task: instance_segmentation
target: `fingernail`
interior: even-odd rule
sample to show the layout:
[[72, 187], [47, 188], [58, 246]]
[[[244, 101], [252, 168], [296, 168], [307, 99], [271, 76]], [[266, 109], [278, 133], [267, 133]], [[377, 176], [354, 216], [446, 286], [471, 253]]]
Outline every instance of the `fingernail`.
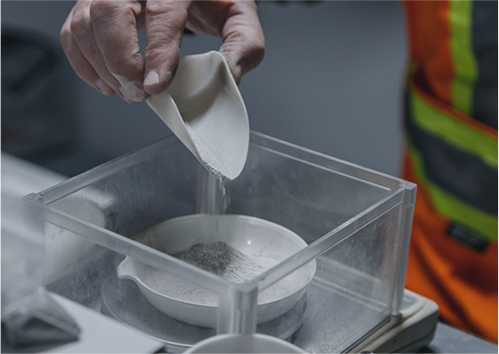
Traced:
[[103, 80], [99, 78], [95, 83], [98, 88], [98, 89], [102, 94], [106, 95], [112, 93], [109, 91], [112, 91], [111, 87], [106, 84]]
[[143, 101], [146, 97], [146, 93], [143, 89], [139, 83], [129, 81], [127, 82], [122, 82], [122, 86], [121, 86], [120, 90], [124, 97], [127, 98], [130, 102], [134, 102], [134, 103]]
[[158, 71], [155, 69], [151, 69], [153, 70], [150, 70], [146, 77], [144, 81], [144, 86], [148, 86], [153, 85], [159, 82], [159, 78]]

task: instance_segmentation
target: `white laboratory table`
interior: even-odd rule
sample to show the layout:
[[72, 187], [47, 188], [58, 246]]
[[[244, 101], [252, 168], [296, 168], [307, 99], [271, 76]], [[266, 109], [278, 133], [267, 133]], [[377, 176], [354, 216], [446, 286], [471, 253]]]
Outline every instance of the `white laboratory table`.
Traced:
[[70, 300], [53, 293], [47, 292], [72, 318], [77, 324], [80, 329], [79, 340], [74, 342], [61, 345], [55, 345], [51, 344], [43, 346], [11, 349], [7, 343], [2, 342], [2, 353], [14, 352], [57, 353], [155, 353], [163, 347], [162, 344], [139, 333], [111, 319]]
[[[50, 296], [64, 308], [67, 312], [77, 323], [81, 330], [78, 341], [48, 349], [49, 353], [154, 353], [162, 347], [160, 343], [137, 332], [113, 320], [70, 300], [49, 292]], [[21, 198], [26, 195], [35, 192], [39, 192], [66, 179], [66, 177], [36, 165], [2, 152], [1, 159], [2, 193], [7, 192], [11, 195], [17, 195]]]

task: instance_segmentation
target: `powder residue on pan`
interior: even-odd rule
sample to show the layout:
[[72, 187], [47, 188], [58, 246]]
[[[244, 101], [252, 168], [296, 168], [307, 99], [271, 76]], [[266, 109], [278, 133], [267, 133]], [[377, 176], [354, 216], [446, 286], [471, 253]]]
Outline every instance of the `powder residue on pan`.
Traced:
[[257, 261], [251, 257], [231, 247], [226, 243], [221, 241], [205, 244], [196, 244], [187, 251], [176, 256], [181, 259], [200, 268], [217, 275], [230, 282], [239, 283], [251, 280], [268, 269], [278, 262], [267, 261], [263, 263]]
[[[238, 283], [250, 281], [281, 261], [277, 258], [265, 257], [257, 254], [247, 255], [220, 241], [206, 244], [196, 244], [188, 250], [174, 256], [225, 279], [230, 282]], [[203, 305], [218, 306], [218, 296], [192, 283], [161, 270], [151, 268], [141, 277], [144, 283], [162, 295], [179, 300]], [[300, 276], [296, 276], [292, 273], [258, 294], [258, 303], [268, 303], [292, 294], [302, 286], [303, 280]]]

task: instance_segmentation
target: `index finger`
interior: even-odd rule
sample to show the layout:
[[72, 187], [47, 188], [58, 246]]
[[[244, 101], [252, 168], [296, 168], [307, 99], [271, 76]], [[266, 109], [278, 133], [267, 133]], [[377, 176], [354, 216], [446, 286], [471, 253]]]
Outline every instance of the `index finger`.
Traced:
[[251, 1], [240, 1], [234, 3], [230, 8], [227, 16], [227, 20], [223, 26], [222, 33], [223, 42], [220, 51], [225, 57], [233, 75], [235, 80], [239, 84], [241, 77], [258, 66], [263, 59], [265, 51], [265, 40], [261, 26], [259, 21], [255, 2]]
[[148, 93], [155, 94], [164, 90], [169, 84], [173, 78], [179, 61], [181, 41], [188, 14], [188, 10], [191, 5], [191, 1], [174, 1], [170, 0], [166, 1], [148, 0], [146, 7], [146, 12], [145, 16], [146, 20], [147, 40], [145, 55], [145, 71], [147, 74], [145, 80], [146, 89]]
[[144, 100], [147, 96], [143, 88], [144, 64], [144, 60], [140, 52], [139, 42], [136, 24], [136, 17], [140, 14], [142, 6], [139, 1], [122, 1], [94, 0], [90, 7], [90, 14], [95, 37], [98, 44], [107, 67], [113, 76], [120, 82], [121, 86], [120, 91], [128, 102], [139, 102]]

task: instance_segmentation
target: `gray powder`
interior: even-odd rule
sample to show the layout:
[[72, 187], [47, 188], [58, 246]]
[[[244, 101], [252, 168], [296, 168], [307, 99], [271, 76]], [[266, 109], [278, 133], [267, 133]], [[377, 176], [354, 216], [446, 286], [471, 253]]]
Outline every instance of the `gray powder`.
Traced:
[[[176, 257], [205, 270], [220, 276], [229, 282], [240, 283], [251, 280], [277, 264], [282, 259], [279, 255], [259, 254], [247, 255], [231, 247], [224, 242], [214, 242], [206, 244], [196, 244], [188, 250], [176, 255]], [[203, 305], [218, 306], [218, 296], [188, 281], [162, 270], [143, 265], [145, 270], [141, 275], [141, 279], [146, 286], [166, 297], [186, 302]], [[307, 272], [298, 271], [290, 274], [258, 294], [258, 304], [268, 303], [289, 296], [303, 287], [309, 280], [311, 275]]]
[[230, 282], [239, 283], [250, 281], [271, 267], [267, 264], [259, 264], [254, 259], [231, 247], [226, 243], [221, 241], [205, 244], [197, 244], [191, 247], [189, 250], [178, 255], [176, 257], [202, 269], [217, 275]]

